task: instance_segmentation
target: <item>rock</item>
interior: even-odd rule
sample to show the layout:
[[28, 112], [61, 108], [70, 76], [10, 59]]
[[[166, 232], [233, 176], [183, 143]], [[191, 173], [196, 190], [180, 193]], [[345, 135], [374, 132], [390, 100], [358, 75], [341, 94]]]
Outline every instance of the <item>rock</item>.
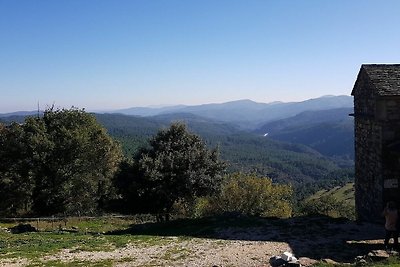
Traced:
[[297, 260], [293, 255], [292, 253], [288, 252], [285, 252], [279, 256], [284, 260], [288, 262], [291, 261], [297, 261]]
[[387, 251], [383, 250], [371, 250], [373, 251], [369, 252], [367, 256], [373, 261], [379, 261], [387, 259], [391, 256], [390, 255]]
[[306, 267], [311, 266], [319, 262], [317, 260], [306, 257], [301, 257], [298, 259], [300, 264], [302, 265], [300, 266], [304, 266]]
[[280, 256], [275, 256], [271, 258], [270, 258], [269, 262], [272, 267], [276, 267], [285, 266], [287, 262], [288, 261], [283, 260]]
[[331, 259], [327, 258], [326, 259], [322, 259], [322, 262], [333, 265], [338, 265], [339, 263]]
[[367, 260], [367, 256], [357, 256], [355, 259], [355, 265], [358, 266], [363, 266], [367, 265], [368, 261]]
[[271, 266], [276, 267], [284, 266], [299, 267], [301, 266], [300, 262], [298, 261], [296, 257], [294, 257], [292, 253], [288, 252], [286, 252], [278, 256], [271, 257], [269, 262]]
[[295, 261], [289, 261], [286, 265], [286, 266], [295, 267], [300, 267], [301, 265], [299, 261], [297, 260]]
[[7, 228], [0, 227], [0, 231], [3, 232], [10, 233], [10, 230]]
[[360, 259], [360, 260], [356, 262], [356, 266], [364, 266], [368, 264], [368, 262], [364, 259]]
[[16, 234], [28, 232], [36, 232], [37, 230], [36, 228], [29, 224], [19, 224], [11, 228], [8, 229], [12, 232], [10, 233]]
[[392, 256], [399, 256], [399, 252], [394, 250], [390, 250], [392, 251], [388, 251], [389, 255]]

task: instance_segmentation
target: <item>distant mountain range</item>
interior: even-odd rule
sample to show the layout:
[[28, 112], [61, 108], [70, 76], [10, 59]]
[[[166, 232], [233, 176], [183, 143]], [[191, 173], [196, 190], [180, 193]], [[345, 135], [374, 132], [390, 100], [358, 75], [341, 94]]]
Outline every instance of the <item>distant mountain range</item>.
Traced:
[[228, 122], [236, 125], [244, 129], [255, 129], [265, 123], [294, 116], [304, 111], [333, 109], [338, 108], [348, 108], [353, 107], [353, 98], [349, 96], [326, 96], [318, 98], [312, 99], [300, 102], [294, 102], [286, 103], [282, 102], [264, 103], [259, 103], [249, 100], [241, 100], [217, 104], [208, 104], [193, 106], [177, 106], [158, 108], [143, 108], [137, 107], [126, 109], [117, 110], [109, 113], [119, 113], [127, 115], [146, 116], [144, 117], [180, 113], [188, 113], [222, 122]]
[[[349, 108], [353, 107], [353, 98], [349, 96], [325, 96], [300, 102], [282, 102], [260, 103], [249, 100], [240, 100], [217, 104], [207, 104], [191, 106], [180, 105], [167, 107], [134, 107], [130, 108], [104, 112], [95, 112], [98, 113], [115, 113], [145, 117], [176, 114], [191, 114], [221, 122], [227, 122], [245, 129], [255, 129], [260, 127], [264, 124], [273, 121], [288, 118], [296, 115], [302, 112], [307, 111], [324, 110], [342, 108]], [[17, 112], [0, 114], [1, 117], [36, 115], [38, 111], [19, 111]]]
[[[0, 118], [2, 117], [19, 116], [30, 116], [37, 115], [38, 113], [38, 111], [15, 111], [17, 112], [6, 113], [0, 114]], [[44, 112], [40, 111], [39, 110], [39, 114], [41, 114]]]

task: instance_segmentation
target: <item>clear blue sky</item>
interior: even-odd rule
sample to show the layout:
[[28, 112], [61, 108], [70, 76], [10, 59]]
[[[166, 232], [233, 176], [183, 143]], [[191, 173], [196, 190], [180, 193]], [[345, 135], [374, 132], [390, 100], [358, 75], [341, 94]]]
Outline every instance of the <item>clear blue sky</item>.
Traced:
[[216, 103], [242, 99], [251, 99], [258, 102], [285, 101], [299, 101], [324, 95], [349, 95], [361, 63], [400, 63], [400, 0], [373, 1], [325, 0], [290, 1], [212, 0], [193, 1], [189, 0], [131, 0], [127, 1], [75, 0], [0, 0], [0, 113], [21, 110], [35, 110], [39, 101], [41, 109], [54, 103], [58, 108], [75, 106], [92, 110], [154, 105]]

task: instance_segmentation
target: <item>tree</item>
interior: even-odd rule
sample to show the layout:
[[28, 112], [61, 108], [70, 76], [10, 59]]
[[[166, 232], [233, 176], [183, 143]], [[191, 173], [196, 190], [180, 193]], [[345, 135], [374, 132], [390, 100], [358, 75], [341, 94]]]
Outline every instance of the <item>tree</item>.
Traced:
[[42, 118], [49, 138], [53, 145], [51, 152], [43, 160], [42, 179], [38, 180], [37, 188], [35, 196], [35, 210], [41, 213], [65, 212], [73, 214], [94, 213], [110, 192], [111, 179], [118, 167], [122, 154], [119, 145], [108, 136], [105, 129], [98, 123], [93, 115], [87, 113], [83, 110], [74, 109], [66, 110], [54, 110], [50, 109], [45, 112]]
[[[111, 179], [118, 167], [122, 154], [119, 145], [108, 136], [105, 129], [98, 124], [94, 116], [76, 108], [57, 110], [52, 108], [45, 111], [42, 118], [28, 117], [22, 125], [12, 125], [1, 132], [1, 156], [15, 162], [6, 162], [0, 165], [0, 182], [8, 182], [8, 194], [20, 200], [25, 199], [17, 194], [21, 191], [25, 192], [26, 203], [31, 203], [31, 212], [41, 215], [47, 215], [59, 213], [74, 214], [93, 213], [100, 207], [111, 192]], [[25, 184], [29, 185], [29, 191], [19, 187]]]
[[169, 128], [158, 132], [150, 141], [150, 147], [142, 151], [135, 164], [136, 173], [135, 180], [131, 182], [136, 184], [136, 194], [141, 196], [142, 201], [148, 204], [152, 203], [149, 211], [160, 214], [164, 214], [167, 221], [173, 205], [177, 200], [189, 201], [198, 196], [203, 196], [208, 195], [218, 190], [222, 177], [222, 173], [225, 169], [225, 163], [219, 160], [219, 153], [217, 148], [208, 150], [202, 139], [198, 136], [189, 132], [184, 124], [180, 123], [173, 123]]
[[34, 188], [34, 182], [31, 170], [33, 166], [28, 149], [28, 141], [22, 126], [16, 123], [14, 123], [9, 126], [0, 125], [0, 208], [0, 214], [4, 216], [15, 215], [22, 215], [30, 211], [32, 204], [32, 195]]

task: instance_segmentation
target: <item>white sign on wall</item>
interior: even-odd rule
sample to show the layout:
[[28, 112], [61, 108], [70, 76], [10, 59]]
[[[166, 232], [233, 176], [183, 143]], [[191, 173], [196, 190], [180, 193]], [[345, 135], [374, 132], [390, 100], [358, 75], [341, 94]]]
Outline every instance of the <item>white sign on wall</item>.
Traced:
[[385, 189], [398, 188], [398, 179], [385, 179], [384, 182], [384, 187]]

